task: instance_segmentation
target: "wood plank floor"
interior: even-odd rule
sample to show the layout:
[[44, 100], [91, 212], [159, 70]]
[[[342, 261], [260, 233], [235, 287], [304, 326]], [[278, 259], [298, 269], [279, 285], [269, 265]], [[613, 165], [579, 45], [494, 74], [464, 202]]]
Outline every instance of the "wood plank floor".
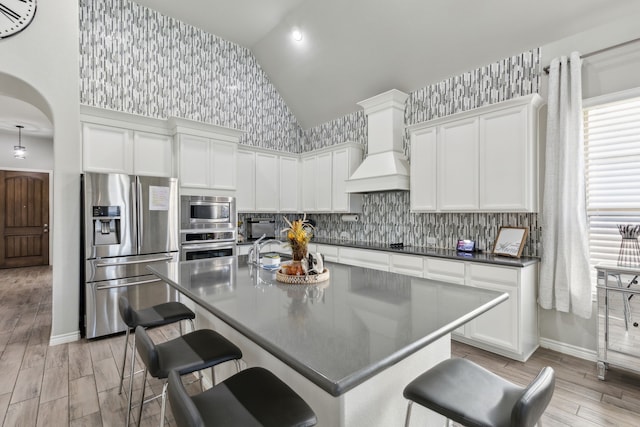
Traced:
[[[118, 393], [118, 381], [124, 341], [122, 336], [90, 341], [84, 340], [52, 347], [48, 347], [51, 325], [51, 267], [33, 267], [28, 268], [0, 270], [0, 418], [3, 426], [118, 426], [124, 425], [126, 398]], [[606, 382], [597, 379], [595, 363], [540, 348], [527, 363], [522, 363], [454, 342], [452, 349], [454, 356], [468, 358], [515, 383], [523, 385], [531, 381], [543, 366], [551, 366], [556, 370], [557, 384], [553, 399], [543, 418], [544, 426], [640, 426], [640, 377], [614, 369], [608, 370]], [[159, 401], [144, 406], [142, 426], [158, 426], [160, 408]], [[177, 326], [152, 330], [152, 339], [161, 341], [178, 335]], [[161, 388], [160, 382], [151, 379], [146, 385], [148, 393], [158, 393]], [[174, 425], [169, 409], [167, 426]], [[135, 382], [136, 398], [142, 384]]]

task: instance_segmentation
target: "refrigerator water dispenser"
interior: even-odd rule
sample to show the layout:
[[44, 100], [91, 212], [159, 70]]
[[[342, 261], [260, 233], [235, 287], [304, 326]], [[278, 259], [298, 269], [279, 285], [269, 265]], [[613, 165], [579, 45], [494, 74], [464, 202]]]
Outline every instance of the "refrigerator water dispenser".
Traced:
[[121, 220], [120, 215], [120, 206], [93, 206], [92, 210], [93, 214], [93, 245], [118, 245], [121, 243], [120, 234], [120, 224]]

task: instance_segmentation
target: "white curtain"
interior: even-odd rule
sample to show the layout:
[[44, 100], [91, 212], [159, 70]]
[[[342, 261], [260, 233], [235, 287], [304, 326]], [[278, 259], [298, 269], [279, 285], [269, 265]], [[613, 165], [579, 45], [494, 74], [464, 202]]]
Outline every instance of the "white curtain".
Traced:
[[552, 60], [550, 65], [544, 190], [541, 239], [543, 247], [539, 291], [539, 305], [544, 308], [573, 313], [584, 318], [590, 318], [592, 309], [585, 192], [581, 70], [582, 61], [578, 52], [573, 52], [568, 60], [565, 56]]

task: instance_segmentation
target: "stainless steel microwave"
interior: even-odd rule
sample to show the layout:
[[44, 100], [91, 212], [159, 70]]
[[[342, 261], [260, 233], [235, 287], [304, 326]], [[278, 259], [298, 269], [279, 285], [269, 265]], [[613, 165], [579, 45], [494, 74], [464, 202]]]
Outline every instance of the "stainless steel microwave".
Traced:
[[234, 197], [220, 196], [203, 196], [183, 195], [181, 198], [181, 229], [210, 229], [214, 230], [221, 229], [226, 229], [235, 230], [237, 226], [237, 219], [236, 202]]

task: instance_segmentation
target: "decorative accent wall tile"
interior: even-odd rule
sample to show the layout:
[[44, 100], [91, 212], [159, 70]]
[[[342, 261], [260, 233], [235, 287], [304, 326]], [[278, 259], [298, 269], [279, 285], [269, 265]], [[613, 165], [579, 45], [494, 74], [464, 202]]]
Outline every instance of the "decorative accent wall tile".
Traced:
[[303, 132], [295, 117], [248, 49], [230, 42], [128, 0], [80, 0], [80, 96], [82, 104], [163, 119], [174, 116], [245, 130], [240, 143], [289, 152], [299, 152]]
[[[367, 145], [366, 118], [362, 110], [303, 131], [295, 117], [249, 50], [127, 0], [80, 0], [80, 97], [83, 104], [157, 118], [175, 116], [245, 130], [241, 144], [291, 152], [305, 152], [349, 141]], [[317, 223], [319, 237], [337, 238], [346, 231], [352, 240], [384, 244], [402, 242], [408, 245], [426, 246], [426, 237], [436, 237], [438, 247], [453, 248], [458, 238], [476, 239], [480, 248], [490, 250], [501, 225], [529, 226], [530, 234], [524, 250], [525, 255], [538, 256], [540, 229], [537, 214], [421, 214], [409, 212], [409, 192], [385, 192], [364, 195], [364, 204], [360, 222], [342, 222], [340, 214], [310, 215]], [[422, 88], [410, 94], [406, 102], [405, 123], [409, 125], [521, 96], [538, 92], [540, 81], [540, 49], [534, 49]], [[273, 214], [278, 231], [285, 227], [281, 214]], [[409, 138], [407, 133], [404, 138], [405, 153], [409, 153]], [[257, 214], [240, 214], [242, 221]]]

